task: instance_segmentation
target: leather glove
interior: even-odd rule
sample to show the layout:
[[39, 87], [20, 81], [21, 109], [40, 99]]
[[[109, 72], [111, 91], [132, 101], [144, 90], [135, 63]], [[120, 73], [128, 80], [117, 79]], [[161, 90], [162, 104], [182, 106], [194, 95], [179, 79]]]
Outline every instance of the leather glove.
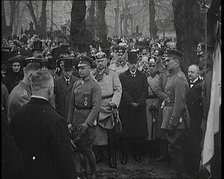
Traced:
[[84, 123], [83, 123], [80, 128], [80, 135], [86, 134], [85, 133], [88, 128], [88, 124]]

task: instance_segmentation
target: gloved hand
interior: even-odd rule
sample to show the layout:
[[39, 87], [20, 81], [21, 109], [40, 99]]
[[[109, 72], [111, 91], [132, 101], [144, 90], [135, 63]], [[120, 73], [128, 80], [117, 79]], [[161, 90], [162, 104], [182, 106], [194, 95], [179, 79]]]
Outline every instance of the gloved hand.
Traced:
[[80, 135], [86, 134], [85, 133], [88, 128], [88, 124], [84, 123], [83, 123], [80, 128]]
[[71, 132], [72, 128], [72, 124], [70, 123], [69, 122], [68, 127], [69, 132]]

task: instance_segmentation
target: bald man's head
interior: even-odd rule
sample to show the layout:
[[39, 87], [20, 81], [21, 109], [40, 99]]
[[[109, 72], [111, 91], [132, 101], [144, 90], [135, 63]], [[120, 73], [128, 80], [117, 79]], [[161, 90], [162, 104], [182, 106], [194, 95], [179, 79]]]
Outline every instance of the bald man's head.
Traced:
[[188, 76], [189, 80], [193, 81], [197, 78], [199, 77], [199, 67], [197, 65], [193, 64], [194, 65], [190, 65], [188, 69]]

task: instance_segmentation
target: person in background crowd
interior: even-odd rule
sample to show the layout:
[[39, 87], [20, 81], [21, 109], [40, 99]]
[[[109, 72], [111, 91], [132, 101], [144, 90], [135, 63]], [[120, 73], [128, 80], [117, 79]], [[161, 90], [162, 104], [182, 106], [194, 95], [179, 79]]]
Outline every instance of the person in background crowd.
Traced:
[[8, 109], [7, 111], [8, 108], [8, 98], [9, 94], [7, 89], [5, 85], [1, 82], [1, 107], [2, 113], [3, 111], [6, 116], [7, 114]]
[[196, 178], [198, 178], [199, 167], [200, 165], [201, 151], [202, 133], [201, 124], [203, 115], [202, 94], [202, 81], [199, 77], [199, 68], [197, 65], [193, 64], [194, 65], [189, 66], [188, 71], [189, 86], [189, 90], [186, 102], [190, 117], [190, 126], [189, 131], [186, 142], [185, 153], [185, 160], [187, 169], [190, 175], [191, 175]]
[[184, 173], [184, 162], [183, 149], [186, 139], [185, 135], [186, 131], [189, 127], [189, 120], [190, 122], [188, 111], [186, 105], [186, 101], [189, 89], [188, 81], [183, 73], [180, 68], [180, 62], [182, 54], [181, 52], [173, 50], [167, 51], [167, 56], [165, 60], [165, 64], [169, 73], [169, 75], [165, 89], [165, 91], [167, 98], [165, 101], [165, 105], [163, 109], [163, 120], [161, 128], [166, 129], [166, 136], [169, 143], [168, 148], [172, 163], [176, 172], [176, 178], [182, 178]]
[[62, 75], [55, 80], [55, 102], [56, 110], [64, 119], [67, 122], [68, 113], [70, 101], [72, 90], [72, 88], [74, 84], [78, 79], [78, 78], [72, 75], [73, 70], [72, 65], [73, 58], [71, 58], [67, 57], [63, 58], [64, 64], [64, 68], [63, 75]]
[[157, 122], [159, 107], [159, 101], [157, 95], [156, 96], [159, 83], [159, 76], [156, 72], [155, 69], [155, 65], [156, 63], [154, 59], [150, 59], [149, 64], [149, 72], [147, 77], [148, 87], [148, 94], [146, 100], [146, 109], [147, 125], [148, 133], [147, 140], [150, 141], [151, 155], [152, 158], [158, 150], [156, 146], [156, 132]]
[[31, 76], [31, 83], [32, 95], [30, 100], [27, 104], [20, 108], [12, 118], [10, 126], [14, 137], [19, 149], [23, 155], [25, 167], [26, 175], [25, 179], [53, 178], [58, 179], [72, 179], [76, 178], [76, 169], [69, 137], [68, 134], [68, 130], [66, 124], [62, 118], [49, 103], [49, 99], [51, 98], [54, 93], [54, 81], [52, 76], [47, 69], [42, 69]]
[[145, 102], [147, 95], [147, 82], [146, 75], [138, 70], [137, 57], [137, 52], [129, 52], [128, 57], [128, 65], [129, 69], [120, 75], [120, 79], [122, 86], [122, 96], [119, 111], [123, 129], [122, 138], [122, 157], [121, 162], [124, 166], [127, 162], [128, 156], [128, 149], [133, 149], [134, 157], [137, 162], [141, 162], [141, 158], [140, 153], [142, 148], [142, 144], [143, 140], [147, 137], [147, 133], [146, 110], [146, 106]]
[[100, 111], [101, 101], [101, 90], [99, 84], [93, 80], [90, 74], [91, 67], [92, 63], [92, 59], [88, 57], [84, 56], [80, 56], [79, 59], [80, 61], [78, 65], [80, 77], [80, 79], [75, 82], [73, 86], [72, 91], [70, 102], [67, 122], [68, 122], [68, 129], [74, 128], [78, 128], [80, 132], [80, 138], [79, 147], [82, 154], [85, 160], [81, 160], [81, 172], [85, 175], [87, 175], [87, 159], [90, 167], [90, 178], [96, 178], [96, 161], [95, 156], [92, 149], [93, 142], [96, 135], [95, 126], [97, 117]]
[[9, 93], [10, 93], [15, 86], [23, 79], [23, 70], [22, 63], [23, 59], [21, 55], [16, 55], [18, 56], [12, 57], [9, 61], [9, 68], [10, 66], [9, 70], [6, 75], [5, 80], [5, 84], [7, 88]]
[[31, 76], [35, 74], [40, 68], [40, 64], [38, 63], [29, 63], [24, 69], [24, 75], [23, 79], [12, 91], [9, 96], [8, 101], [8, 112], [7, 112], [9, 120], [10, 121], [11, 119], [18, 109], [19, 109], [29, 101], [32, 93], [30, 85], [31, 85]]
[[98, 151], [99, 153], [96, 158], [97, 162], [99, 162], [103, 160], [103, 152], [102, 145], [108, 145], [109, 166], [112, 168], [116, 168], [116, 164], [115, 137], [113, 133], [113, 120], [112, 122], [113, 109], [117, 109], [119, 107], [122, 91], [122, 89], [120, 81], [117, 73], [112, 69], [107, 67], [107, 61], [106, 54], [103, 52], [98, 52], [96, 55], [96, 69], [92, 71], [92, 75], [93, 77], [98, 83], [100, 85], [102, 94], [101, 107], [99, 115], [97, 122], [96, 131], [96, 138], [94, 144], [98, 147]]

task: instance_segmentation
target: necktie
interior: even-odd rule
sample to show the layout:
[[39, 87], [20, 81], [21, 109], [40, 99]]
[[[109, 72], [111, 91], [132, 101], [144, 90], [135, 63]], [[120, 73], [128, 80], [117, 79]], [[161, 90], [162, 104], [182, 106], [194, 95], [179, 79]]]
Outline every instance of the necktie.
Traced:
[[70, 80], [68, 79], [64, 79], [66, 80], [66, 84], [69, 85]]
[[190, 82], [190, 87], [191, 89], [194, 85], [194, 82]]

